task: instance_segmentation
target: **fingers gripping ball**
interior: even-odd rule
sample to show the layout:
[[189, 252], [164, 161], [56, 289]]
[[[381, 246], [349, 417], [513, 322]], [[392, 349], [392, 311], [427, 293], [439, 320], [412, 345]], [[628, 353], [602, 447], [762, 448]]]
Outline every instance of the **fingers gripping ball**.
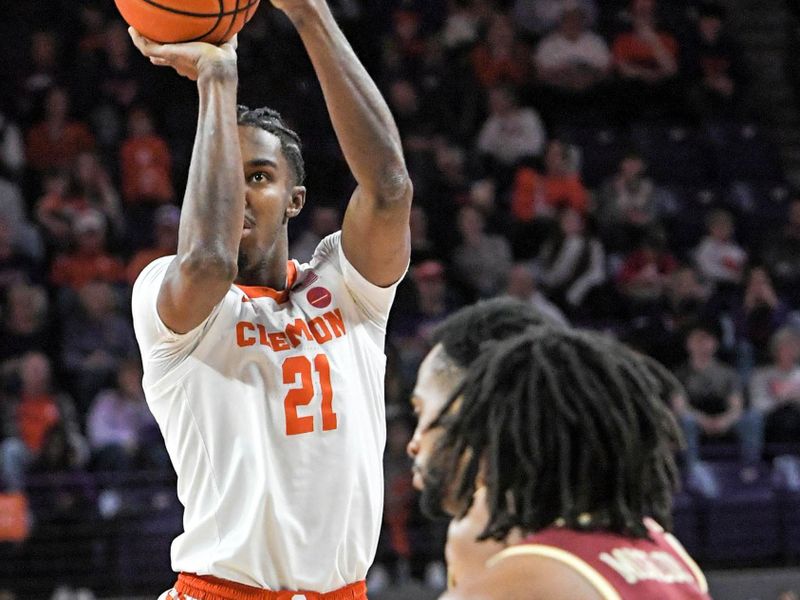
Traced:
[[116, 5], [124, 20], [147, 38], [160, 43], [174, 43], [196, 41], [220, 44], [228, 40], [240, 31], [255, 12], [261, 0], [115, 0]]

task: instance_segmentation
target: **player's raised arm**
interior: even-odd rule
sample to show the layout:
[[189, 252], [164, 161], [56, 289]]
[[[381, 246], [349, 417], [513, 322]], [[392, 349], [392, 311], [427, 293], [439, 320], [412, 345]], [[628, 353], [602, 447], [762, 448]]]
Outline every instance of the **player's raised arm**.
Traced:
[[169, 268], [160, 289], [157, 306], [160, 318], [172, 330], [179, 333], [188, 332], [202, 322], [225, 295], [237, 275], [237, 255], [243, 227], [245, 204], [245, 187], [237, 122], [237, 65], [234, 41], [218, 47], [207, 43], [159, 44], [148, 41], [132, 29], [131, 36], [138, 49], [156, 65], [173, 67], [178, 73], [197, 82], [199, 97], [199, 117], [180, 223], [177, 256]]
[[404, 273], [410, 254], [408, 221], [412, 194], [412, 186], [406, 169], [398, 130], [386, 103], [336, 23], [325, 0], [272, 0], [273, 5], [284, 11], [297, 29], [308, 52], [321, 85], [334, 128], [348, 164], [358, 184], [345, 215], [342, 238], [345, 255], [357, 270], [374, 285], [387, 286], [397, 281]]

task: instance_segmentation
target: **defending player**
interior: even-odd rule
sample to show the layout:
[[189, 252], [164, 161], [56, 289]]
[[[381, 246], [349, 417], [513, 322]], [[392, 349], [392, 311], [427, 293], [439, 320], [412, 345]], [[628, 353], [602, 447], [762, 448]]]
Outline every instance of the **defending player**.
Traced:
[[[476, 361], [467, 364], [449, 355], [462, 356], [461, 331], [446, 322], [440, 335], [441, 343], [421, 365], [413, 403], [425, 425], [408, 447], [425, 487], [425, 505], [440, 507], [455, 517], [448, 534], [447, 559], [453, 580], [445, 599], [650, 600], [708, 599], [705, 577], [677, 540], [660, 527], [670, 523], [671, 494], [677, 478], [672, 452], [680, 436], [665, 399], [677, 383], [663, 367], [617, 343], [595, 334], [546, 325], [530, 327], [522, 334], [483, 347]], [[430, 421], [428, 402], [438, 406], [439, 416]], [[474, 307], [473, 321], [480, 321], [480, 307]]]
[[[304, 169], [298, 138], [273, 111], [236, 109], [237, 72], [234, 43], [216, 47], [200, 43], [157, 45], [131, 31], [135, 44], [154, 64], [169, 66], [198, 83], [199, 118], [180, 226], [177, 256], [159, 259], [146, 268], [133, 287], [134, 324], [144, 360], [146, 398], [160, 426], [178, 478], [178, 496], [185, 507], [184, 532], [172, 544], [172, 568], [181, 574], [165, 598], [292, 598], [365, 599], [364, 579], [376, 551], [382, 511], [382, 457], [385, 439], [383, 388], [385, 328], [397, 281], [404, 275], [410, 257], [408, 224], [412, 190], [395, 124], [378, 90], [357, 59], [323, 0], [272, 0], [295, 24], [317, 73], [338, 139], [358, 186], [347, 208], [342, 231], [323, 239], [309, 265], [287, 260], [287, 222], [299, 213], [305, 200]], [[279, 595], [265, 590], [290, 590]]]

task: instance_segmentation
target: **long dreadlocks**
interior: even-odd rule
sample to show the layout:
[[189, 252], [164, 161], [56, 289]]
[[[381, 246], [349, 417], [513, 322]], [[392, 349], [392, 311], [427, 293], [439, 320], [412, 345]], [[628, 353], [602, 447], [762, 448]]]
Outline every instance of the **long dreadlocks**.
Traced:
[[446, 462], [436, 472], [456, 474], [447, 487], [464, 515], [469, 508], [479, 474], [486, 481], [490, 520], [480, 539], [504, 539], [514, 526], [531, 533], [559, 522], [573, 529], [602, 529], [636, 537], [647, 537], [643, 517], [650, 516], [669, 528], [671, 497], [678, 478], [673, 452], [681, 437], [665, 399], [680, 386], [664, 366], [598, 334], [539, 324], [512, 338], [491, 343], [469, 367], [464, 381], [434, 424], [444, 427], [438, 455]]
[[298, 134], [288, 127], [278, 112], [266, 107], [251, 109], [242, 105], [238, 105], [238, 125], [260, 128], [276, 136], [280, 141], [281, 149], [293, 172], [296, 185], [302, 185], [305, 179], [305, 166], [301, 148], [301, 142]]
[[[441, 345], [443, 352], [435, 352], [436, 359], [433, 363], [435, 371], [440, 377], [447, 377], [448, 386], [456, 389], [463, 380], [466, 370], [480, 353], [482, 343], [501, 340], [518, 335], [531, 326], [541, 324], [546, 321], [539, 312], [528, 304], [509, 298], [498, 298], [479, 302], [463, 308], [451, 315], [437, 327], [432, 336], [432, 343]], [[440, 456], [438, 461], [431, 461], [424, 476], [425, 482], [420, 499], [420, 506], [423, 514], [432, 519], [451, 518], [442, 506], [442, 500], [448, 493], [449, 482], [444, 469], [444, 462]]]

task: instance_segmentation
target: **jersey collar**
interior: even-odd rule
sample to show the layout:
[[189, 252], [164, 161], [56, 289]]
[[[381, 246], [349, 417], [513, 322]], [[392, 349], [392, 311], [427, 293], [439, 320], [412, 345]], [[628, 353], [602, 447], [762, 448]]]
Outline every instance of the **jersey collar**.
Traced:
[[291, 289], [297, 281], [298, 271], [296, 263], [292, 260], [287, 262], [287, 274], [286, 285], [283, 290], [278, 290], [265, 286], [248, 286], [236, 284], [236, 287], [242, 291], [248, 299], [254, 299], [266, 297], [271, 298], [280, 304], [288, 301]]

